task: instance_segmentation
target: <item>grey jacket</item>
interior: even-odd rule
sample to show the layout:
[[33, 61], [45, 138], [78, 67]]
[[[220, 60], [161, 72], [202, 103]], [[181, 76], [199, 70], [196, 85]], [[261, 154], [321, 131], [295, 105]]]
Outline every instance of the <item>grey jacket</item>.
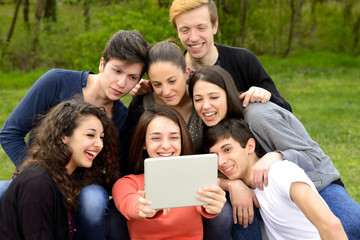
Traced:
[[256, 139], [266, 152], [276, 151], [282, 153], [285, 159], [293, 162], [303, 169], [311, 180], [313, 181], [318, 191], [320, 191], [336, 180], [340, 179], [340, 174], [333, 164], [329, 156], [327, 156], [315, 141], [313, 141], [300, 121], [290, 112], [282, 108], [271, 102], [264, 103], [250, 103], [245, 109], [245, 120], [248, 124]]

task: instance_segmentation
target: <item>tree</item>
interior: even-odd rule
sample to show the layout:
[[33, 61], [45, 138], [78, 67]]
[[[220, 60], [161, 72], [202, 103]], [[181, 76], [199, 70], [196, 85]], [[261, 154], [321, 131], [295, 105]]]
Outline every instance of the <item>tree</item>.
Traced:
[[283, 57], [287, 57], [290, 51], [292, 46], [293, 38], [297, 23], [301, 21], [301, 15], [302, 7], [303, 5], [305, 0], [291, 0], [290, 3], [291, 14], [290, 21], [289, 34], [288, 38], [287, 47], [283, 55]]

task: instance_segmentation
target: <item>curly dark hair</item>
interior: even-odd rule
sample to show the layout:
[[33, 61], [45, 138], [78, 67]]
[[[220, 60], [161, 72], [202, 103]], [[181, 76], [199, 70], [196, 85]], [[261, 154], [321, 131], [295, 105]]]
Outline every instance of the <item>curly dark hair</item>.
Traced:
[[[60, 103], [54, 107], [46, 114], [41, 117], [41, 121], [32, 131], [32, 140], [28, 150], [28, 157], [19, 169], [19, 173], [26, 168], [32, 166], [42, 166], [54, 181], [61, 192], [67, 200], [69, 209], [75, 209], [78, 205], [77, 198], [82, 187], [92, 184], [100, 184], [109, 190], [119, 176], [118, 167], [119, 162], [118, 160], [119, 138], [115, 127], [111, 119], [106, 116], [105, 110], [88, 103], [83, 100], [78, 98], [74, 98]], [[72, 151], [62, 140], [62, 135], [71, 136], [80, 123], [83, 116], [96, 116], [103, 124], [104, 132], [103, 149], [97, 156], [90, 168], [85, 168], [79, 167], [70, 175], [67, 174], [65, 167], [69, 162], [72, 155]]]

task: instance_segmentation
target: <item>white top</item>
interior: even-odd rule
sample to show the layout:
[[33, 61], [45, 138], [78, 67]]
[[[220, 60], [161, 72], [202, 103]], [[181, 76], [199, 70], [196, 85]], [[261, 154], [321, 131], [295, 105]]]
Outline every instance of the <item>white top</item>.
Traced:
[[290, 187], [293, 182], [302, 182], [306, 183], [317, 193], [318, 193], [314, 185], [302, 169], [295, 164], [286, 160], [276, 162], [272, 165], [269, 171], [268, 182], [268, 186], [262, 191], [258, 189], [254, 190], [260, 205], [260, 213], [264, 222], [266, 232], [269, 238], [279, 240], [283, 239], [286, 240], [296, 239], [301, 240], [310, 240], [321, 239], [317, 229], [306, 217], [295, 203], [290, 199]]

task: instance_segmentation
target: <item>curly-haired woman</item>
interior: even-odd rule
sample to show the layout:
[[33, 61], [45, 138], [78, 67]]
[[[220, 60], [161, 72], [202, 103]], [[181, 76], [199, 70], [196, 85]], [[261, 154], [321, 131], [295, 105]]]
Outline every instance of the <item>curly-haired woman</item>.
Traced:
[[78, 99], [61, 102], [41, 118], [41, 122], [32, 132], [32, 141], [27, 159], [20, 167], [16, 177], [12, 182], [2, 199], [0, 211], [0, 234], [3, 239], [72, 239], [75, 229], [73, 214], [78, 205], [77, 197], [83, 187], [92, 184], [100, 184], [109, 189], [118, 176], [118, 136], [112, 121], [106, 115], [104, 110]]

